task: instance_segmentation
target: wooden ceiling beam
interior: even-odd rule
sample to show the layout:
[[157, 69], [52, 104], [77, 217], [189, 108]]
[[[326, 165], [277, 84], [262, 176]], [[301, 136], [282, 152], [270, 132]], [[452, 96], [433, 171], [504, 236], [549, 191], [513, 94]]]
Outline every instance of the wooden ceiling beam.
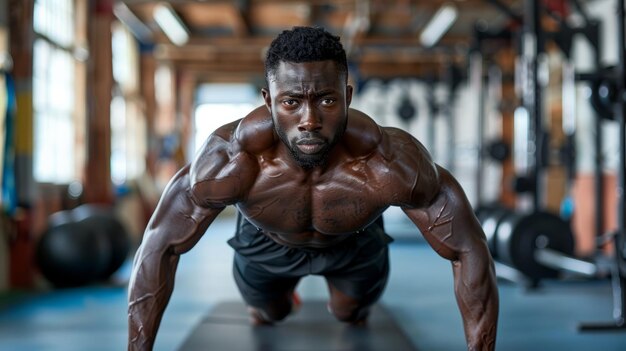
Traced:
[[[248, 0], [252, 4], [284, 4], [303, 3], [315, 5], [330, 4], [338, 4], [353, 3], [358, 0]], [[174, 6], [200, 2], [209, 4], [214, 3], [233, 3], [233, 1], [231, 0], [168, 0], [169, 3]], [[158, 2], [160, 0], [121, 0], [125, 3], [130, 6], [141, 5]], [[437, 2], [444, 2], [444, 0], [430, 0]]]
[[250, 17], [250, 0], [237, 0], [235, 5], [237, 12], [239, 16], [238, 21], [241, 28], [241, 32], [246, 36], [251, 35], [251, 26], [252, 28]]
[[[210, 62], [187, 62], [175, 64], [175, 69], [192, 72], [200, 80], [207, 80], [224, 79], [225, 82], [229, 78], [238, 77], [236, 81], [251, 81], [262, 80], [264, 75], [264, 69], [262, 63], [243, 63], [229, 64]], [[385, 79], [402, 78], [424, 78], [440, 75], [445, 66], [441, 63], [435, 62], [406, 62], [402, 63], [392, 62], [381, 63], [361, 62], [356, 65], [360, 79], [379, 78]]]
[[174, 61], [178, 60], [189, 61], [202, 61], [206, 60], [223, 61], [227, 62], [231, 61], [262, 61], [261, 53], [263, 52], [265, 46], [251, 45], [239, 45], [235, 46], [223, 45], [189, 45], [182, 47], [177, 47], [173, 45], [161, 44], [156, 47], [155, 52], [156, 58], [160, 60], [170, 60]]
[[[188, 47], [227, 47], [233, 51], [240, 47], [252, 47], [262, 49], [270, 44], [275, 35], [256, 35], [258, 36], [230, 37], [225, 36], [212, 38], [206, 37], [192, 37], [186, 46], [178, 49], [184, 50]], [[355, 39], [355, 44], [362, 48], [372, 48], [391, 49], [399, 47], [414, 48], [423, 48], [417, 36], [385, 37], [387, 36], [363, 36]], [[463, 36], [456, 36], [448, 35], [440, 40], [440, 46], [470, 45], [470, 38]]]
[[[323, 25], [342, 37], [346, 49], [352, 48], [349, 59], [359, 67], [361, 76], [398, 77], [419, 76], [428, 73], [436, 72], [448, 62], [463, 62], [459, 52], [466, 52], [472, 38], [472, 30], [450, 30], [433, 49], [423, 48], [419, 40], [419, 33], [434, 11], [449, 0], [420, 1], [416, 0], [242, 0], [174, 0], [168, 1], [187, 23], [192, 35], [187, 44], [181, 47], [171, 45], [154, 24], [152, 17], [153, 6], [161, 0], [121, 0], [152, 32], [153, 41], [156, 45], [154, 53], [157, 60], [171, 62], [174, 66], [208, 76], [224, 73], [221, 77], [232, 77], [263, 74], [263, 55], [276, 34], [285, 28], [295, 25]], [[458, 22], [459, 28], [469, 28], [476, 18], [498, 12], [485, 0], [454, 1], [462, 15]], [[352, 32], [347, 31], [348, 23], [358, 24], [357, 18], [364, 20], [369, 24]], [[508, 5], [518, 4], [522, 0], [499, 0]]]
[[376, 78], [392, 79], [393, 78], [424, 78], [433, 74], [433, 72], [440, 72], [442, 65], [439, 63], [431, 62], [427, 63], [421, 62], [408, 63], [410, 62], [400, 63], [392, 62], [384, 63], [371, 63], [363, 62], [358, 65], [358, 73], [361, 79]]
[[[155, 51], [155, 57], [159, 60], [177, 62], [203, 62], [208, 61], [235, 64], [239, 62], [263, 62], [263, 56], [264, 48], [244, 45], [238, 47], [226, 46], [194, 46], [178, 47], [171, 45], [159, 45]], [[403, 63], [406, 62], [444, 62], [450, 60], [451, 57], [462, 57], [454, 52], [438, 51], [427, 51], [418, 49], [404, 48], [400, 47], [393, 49], [387, 48], [383, 50], [361, 50], [358, 55], [354, 56], [353, 60], [359, 62]]]

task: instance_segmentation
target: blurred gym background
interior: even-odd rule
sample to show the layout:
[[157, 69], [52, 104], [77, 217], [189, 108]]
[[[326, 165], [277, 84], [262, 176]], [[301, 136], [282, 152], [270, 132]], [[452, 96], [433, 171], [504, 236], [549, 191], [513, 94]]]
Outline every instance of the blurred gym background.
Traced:
[[[497, 267], [502, 305], [497, 349], [508, 350], [620, 350], [625, 347], [626, 255], [624, 244], [624, 5], [622, 0], [301, 0], [119, 0], [0, 0], [0, 350], [110, 350], [126, 348], [126, 290], [132, 258], [165, 184], [176, 171], [190, 161], [206, 137], [218, 126], [242, 117], [262, 103], [260, 89], [264, 86], [263, 51], [281, 30], [303, 25], [319, 25], [340, 36], [349, 56], [350, 82], [356, 89], [352, 107], [364, 111], [382, 125], [402, 128], [421, 140], [438, 164], [450, 170], [463, 186], [486, 233]], [[386, 229], [392, 237], [392, 276], [383, 303], [389, 307], [419, 350], [457, 350], [465, 348], [461, 322], [452, 291], [450, 266], [432, 252], [400, 210], [391, 208], [384, 214]], [[232, 253], [224, 243], [234, 232], [235, 209], [227, 210], [193, 251], [182, 258], [173, 299], [166, 311], [155, 349], [177, 349], [205, 313], [220, 300], [239, 298], [230, 274]], [[325, 298], [324, 284], [312, 277], [299, 287], [304, 299]]]

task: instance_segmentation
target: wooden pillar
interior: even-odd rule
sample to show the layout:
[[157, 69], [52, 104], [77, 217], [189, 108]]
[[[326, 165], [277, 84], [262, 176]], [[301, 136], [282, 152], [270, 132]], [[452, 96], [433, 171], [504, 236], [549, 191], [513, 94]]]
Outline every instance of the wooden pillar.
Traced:
[[76, 26], [75, 37], [77, 49], [84, 53], [84, 58], [75, 64], [75, 80], [74, 84], [75, 90], [75, 113], [74, 117], [75, 137], [75, 173], [80, 178], [78, 179], [84, 186], [85, 182], [87, 155], [87, 140], [88, 142], [87, 127], [88, 106], [87, 85], [87, 54], [89, 46], [89, 6], [88, 1], [75, 1]]
[[140, 91], [141, 97], [144, 103], [143, 107], [146, 118], [147, 139], [148, 145], [147, 149], [146, 170], [151, 177], [154, 177], [156, 173], [156, 159], [158, 156], [158, 151], [156, 146], [158, 142], [156, 127], [155, 126], [157, 110], [155, 86], [156, 61], [152, 49], [147, 47], [141, 47], [140, 54]]
[[85, 201], [89, 203], [112, 203], [113, 199], [110, 164], [111, 149], [110, 106], [112, 95], [113, 80], [112, 71], [112, 47], [111, 42], [112, 38], [111, 27], [113, 20], [113, 0], [97, 0], [91, 10], [89, 34], [89, 45], [90, 59], [87, 77], [88, 95], [88, 105], [87, 128], [88, 132], [86, 172], [84, 192]]
[[[0, 165], [3, 164], [4, 148], [5, 144], [4, 131], [4, 127], [5, 123], [3, 114], [5, 113], [7, 103], [6, 98], [6, 83], [3, 74], [3, 69], [9, 69], [2, 64], [8, 64], [8, 62], [3, 62], [3, 58], [8, 58], [9, 49], [8, 44], [9, 29], [8, 10], [8, 0], [0, 0]], [[9, 286], [9, 246], [6, 240], [0, 240], [0, 292], [7, 290]], [[3, 216], [0, 216], [0, 233], [5, 233], [8, 223], [7, 219]], [[0, 184], [2, 180], [2, 172], [0, 172]]]
[[168, 64], [162, 63], [157, 65], [155, 72], [155, 84], [156, 110], [153, 122], [154, 134], [153, 139], [156, 143], [155, 148], [158, 154], [155, 164], [155, 174], [153, 175], [157, 189], [162, 190], [179, 168], [175, 160], [177, 151], [166, 148], [165, 142], [166, 138], [172, 138], [175, 134], [178, 126], [176, 118], [177, 112], [176, 106], [177, 96], [176, 92], [177, 90], [176, 75], [173, 67]]
[[32, 213], [29, 209], [32, 199], [31, 192], [34, 187], [32, 175], [33, 130], [32, 63], [33, 25], [32, 21], [34, 4], [33, 0], [9, 0], [9, 25], [10, 31], [9, 48], [13, 61], [13, 68], [11, 72], [15, 82], [17, 107], [15, 119], [14, 139], [15, 153], [15, 184], [18, 202], [22, 207], [12, 214], [9, 227], [10, 233], [10, 283], [11, 287], [29, 288], [33, 285], [34, 277], [34, 268], [33, 264], [34, 244], [31, 222]]
[[194, 155], [186, 153], [193, 153], [194, 150], [189, 150], [188, 147], [193, 136], [193, 121], [194, 99], [194, 94], [197, 82], [195, 76], [191, 73], [187, 71], [179, 71], [179, 90], [178, 103], [179, 121], [181, 128], [180, 132], [181, 146], [183, 153], [177, 161], [179, 167], [183, 167], [186, 162], [186, 159], [191, 159]]
[[[496, 59], [502, 71], [503, 80], [502, 85], [502, 100], [501, 104], [502, 126], [502, 140], [510, 146], [512, 150], [514, 132], [513, 128], [514, 120], [513, 116], [515, 108], [518, 104], [518, 100], [515, 91], [514, 80], [513, 80], [515, 69], [515, 51], [511, 48], [506, 48], [501, 50]], [[500, 198], [500, 202], [506, 206], [511, 208], [515, 207], [516, 201], [516, 196], [512, 188], [512, 184], [515, 176], [515, 171], [513, 161], [513, 157], [508, 157], [502, 164], [502, 172]]]
[[[544, 99], [546, 107], [546, 115], [547, 119], [544, 123], [545, 133], [547, 133], [549, 144], [549, 150], [558, 150], [564, 146], [566, 141], [566, 136], [563, 130], [563, 77], [562, 73], [563, 67], [566, 63], [561, 55], [560, 49], [553, 43], [546, 44], [546, 53], [549, 58], [549, 74], [550, 78], [547, 86], [544, 90]], [[547, 211], [558, 214], [563, 200], [569, 191], [568, 187], [567, 170], [566, 166], [561, 162], [550, 162], [550, 158], [551, 151], [548, 151], [546, 163], [544, 179], [545, 187], [544, 197], [541, 201]]]

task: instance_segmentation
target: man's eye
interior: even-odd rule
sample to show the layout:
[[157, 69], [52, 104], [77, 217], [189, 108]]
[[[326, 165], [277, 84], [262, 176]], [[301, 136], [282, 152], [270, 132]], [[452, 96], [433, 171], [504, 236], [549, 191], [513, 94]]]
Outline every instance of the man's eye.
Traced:
[[297, 104], [297, 101], [293, 99], [288, 99], [290, 100], [284, 100], [283, 103], [284, 105], [289, 106], [293, 106]]
[[322, 100], [322, 104], [325, 105], [329, 105], [333, 104], [336, 100], [331, 98], [326, 98]]

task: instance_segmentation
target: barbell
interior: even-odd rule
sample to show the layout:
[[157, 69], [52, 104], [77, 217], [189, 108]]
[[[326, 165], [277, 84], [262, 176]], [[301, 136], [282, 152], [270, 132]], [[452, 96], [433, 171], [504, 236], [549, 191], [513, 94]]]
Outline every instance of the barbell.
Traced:
[[592, 264], [572, 257], [574, 250], [574, 239], [569, 223], [556, 215], [542, 211], [527, 213], [522, 213], [498, 206], [493, 206], [488, 209], [483, 209], [476, 213], [485, 233], [490, 251], [494, 259], [516, 269], [532, 280], [536, 281], [548, 278], [556, 278], [564, 270], [577, 272], [583, 274], [588, 274]]

